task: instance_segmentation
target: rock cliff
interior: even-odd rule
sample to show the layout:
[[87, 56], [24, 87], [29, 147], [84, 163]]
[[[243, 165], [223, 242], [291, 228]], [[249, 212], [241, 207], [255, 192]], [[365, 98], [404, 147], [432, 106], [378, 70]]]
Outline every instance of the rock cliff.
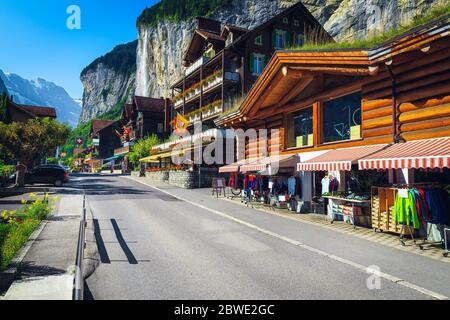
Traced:
[[110, 110], [127, 97], [129, 93], [134, 91], [136, 60], [136, 51], [137, 41], [118, 46], [109, 53], [102, 57], [97, 59], [82, 71], [81, 78], [84, 88], [82, 107], [82, 111], [80, 117], [79, 122], [84, 123]]

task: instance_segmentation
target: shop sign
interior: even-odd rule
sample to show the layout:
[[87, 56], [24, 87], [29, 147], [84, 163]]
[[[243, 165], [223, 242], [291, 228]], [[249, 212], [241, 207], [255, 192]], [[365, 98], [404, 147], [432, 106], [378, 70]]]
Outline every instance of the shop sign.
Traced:
[[93, 139], [92, 142], [93, 142], [93, 146], [99, 146], [100, 144], [100, 139]]

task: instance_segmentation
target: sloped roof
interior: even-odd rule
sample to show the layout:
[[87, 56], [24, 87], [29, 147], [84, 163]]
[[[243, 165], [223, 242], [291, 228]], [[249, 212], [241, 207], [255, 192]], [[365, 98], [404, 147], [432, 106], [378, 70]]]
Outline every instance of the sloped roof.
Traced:
[[131, 117], [131, 116], [133, 112], [133, 105], [131, 104], [125, 104], [125, 105], [122, 112], [122, 119]]
[[197, 33], [205, 39], [205, 40], [210, 41], [225, 41], [225, 39], [224, 38], [219, 35], [221, 34], [214, 33], [209, 31], [198, 29], [195, 32]]
[[26, 105], [20, 105], [13, 102], [9, 103], [16, 108], [28, 114], [33, 117], [38, 118], [48, 117], [51, 118], [55, 118], [57, 117], [55, 108], [49, 107], [34, 106]]
[[117, 121], [111, 120], [93, 120], [92, 123], [92, 127], [91, 132], [95, 134], [102, 130], [103, 129], [116, 122]]
[[135, 96], [134, 99], [134, 103], [136, 107], [136, 110], [140, 112], [164, 112], [165, 108], [165, 101], [164, 99], [160, 99], [147, 97]]
[[196, 29], [193, 34], [192, 38], [184, 57], [184, 61], [188, 61], [193, 59], [192, 56], [196, 54], [193, 53], [202, 49], [205, 42], [220, 44], [225, 44], [226, 39], [222, 37], [219, 33], [216, 33], [209, 31], [201, 29]]
[[221, 37], [225, 38], [228, 33], [231, 32], [237, 35], [237, 37], [241, 36], [246, 33], [250, 31], [249, 30], [245, 28], [233, 25], [227, 24], [226, 23], [222, 29], [221, 36]]

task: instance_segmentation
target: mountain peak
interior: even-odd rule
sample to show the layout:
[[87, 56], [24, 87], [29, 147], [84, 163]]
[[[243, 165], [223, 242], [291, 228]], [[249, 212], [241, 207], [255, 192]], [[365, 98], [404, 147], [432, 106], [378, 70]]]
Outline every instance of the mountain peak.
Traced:
[[27, 80], [16, 74], [12, 73], [5, 73], [0, 69], [0, 91], [2, 82], [11, 96], [12, 95], [14, 97], [14, 101], [20, 104], [24, 104], [36, 106], [43, 106], [56, 108], [58, 115], [58, 119], [60, 122], [67, 123], [72, 126], [76, 126], [81, 107], [76, 101], [69, 96], [65, 89], [55, 84], [40, 77], [33, 80]]

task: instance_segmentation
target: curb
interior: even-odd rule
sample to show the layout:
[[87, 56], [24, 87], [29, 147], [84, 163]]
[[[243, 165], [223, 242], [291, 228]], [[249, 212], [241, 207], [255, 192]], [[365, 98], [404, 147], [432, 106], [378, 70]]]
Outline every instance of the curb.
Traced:
[[20, 200], [0, 200], [0, 204], [5, 205], [21, 205], [22, 203], [22, 201]]
[[6, 292], [14, 281], [17, 273], [18, 268], [22, 262], [28, 252], [40, 235], [47, 224], [49, 220], [43, 220], [39, 226], [31, 235], [27, 241], [24, 247], [21, 248], [14, 258], [10, 263], [8, 268], [4, 271], [0, 272], [0, 292]]

